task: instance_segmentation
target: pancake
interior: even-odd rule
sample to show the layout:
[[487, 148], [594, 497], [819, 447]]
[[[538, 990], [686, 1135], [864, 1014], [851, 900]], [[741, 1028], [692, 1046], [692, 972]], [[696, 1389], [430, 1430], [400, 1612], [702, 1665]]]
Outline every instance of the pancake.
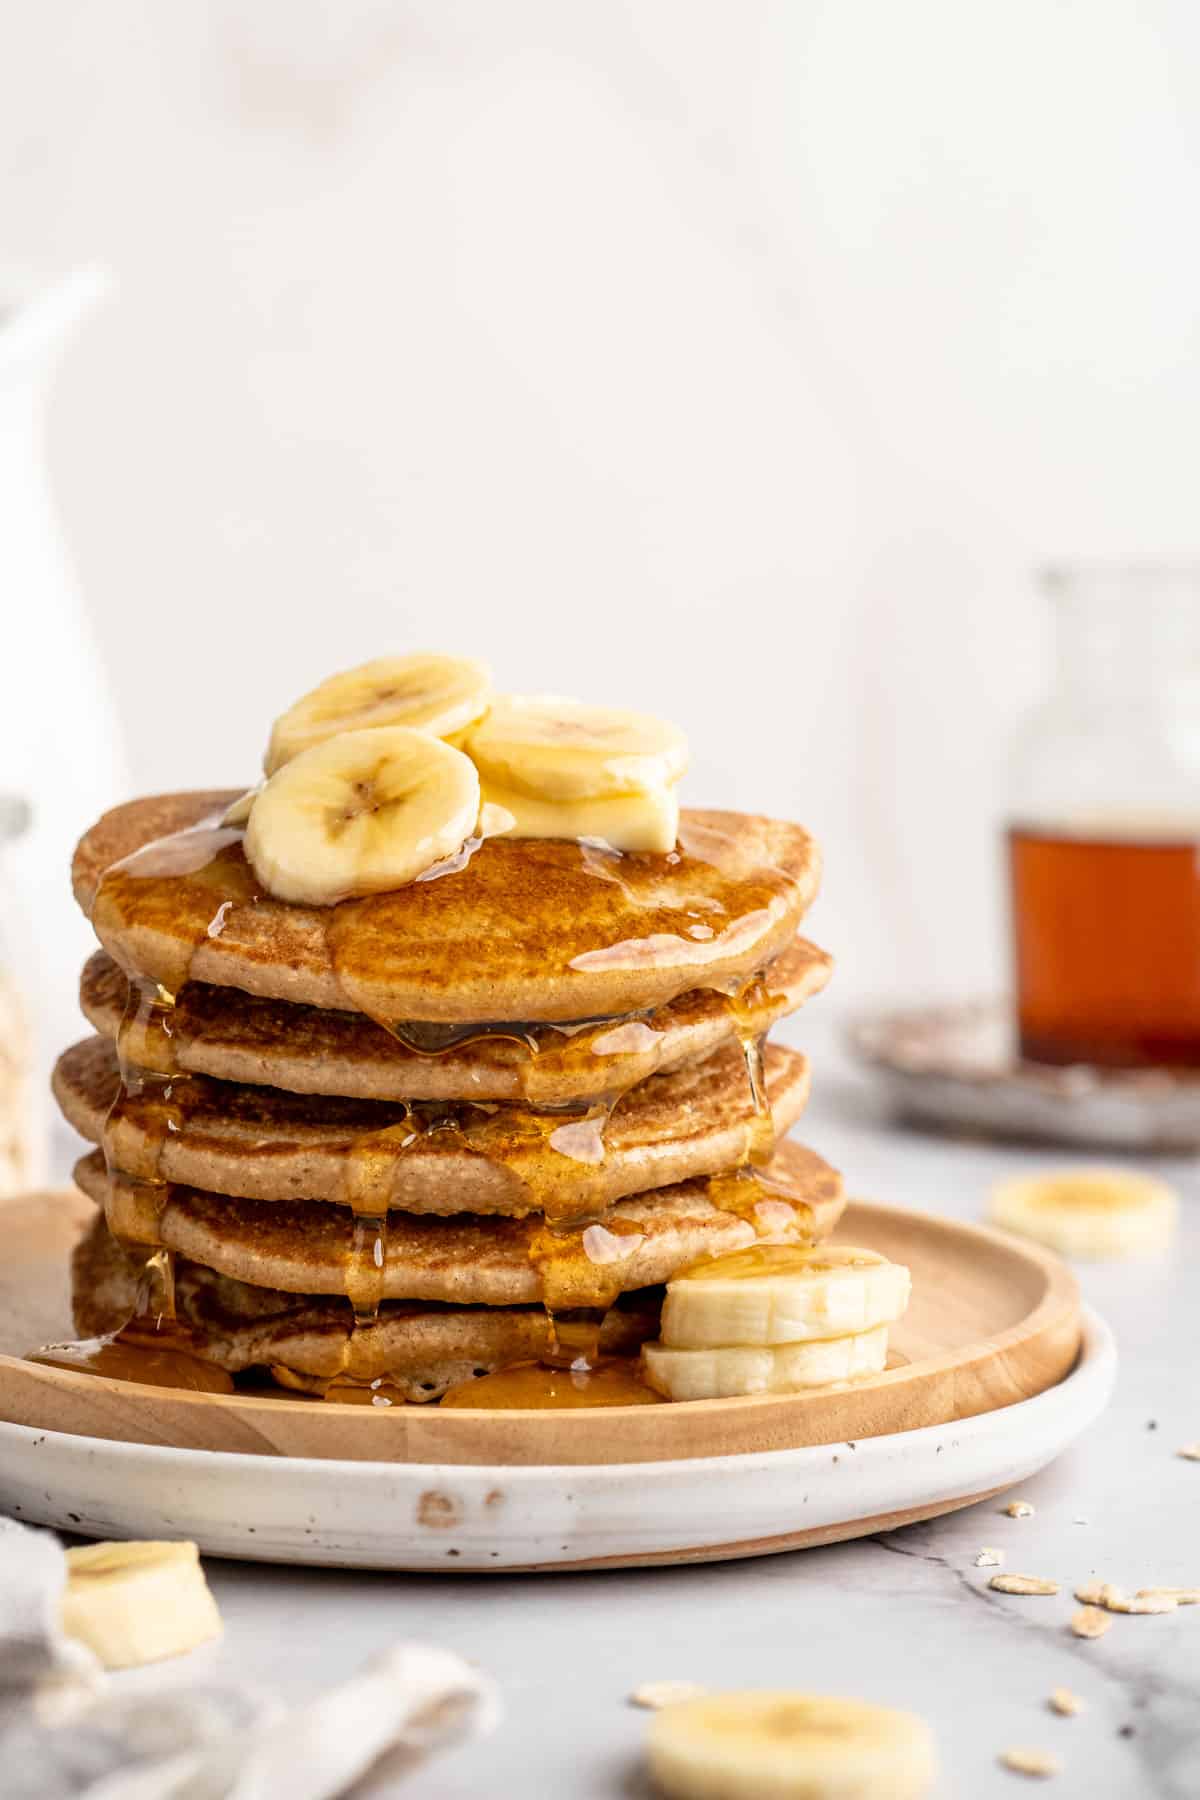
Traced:
[[[104, 946], [120, 965], [177, 992], [187, 979], [242, 989], [261, 997], [365, 1013], [379, 1021], [564, 1021], [622, 1015], [661, 1005], [700, 985], [725, 986], [761, 968], [788, 945], [819, 884], [819, 855], [814, 841], [798, 826], [733, 812], [683, 812], [677, 849], [667, 855], [617, 853], [573, 841], [489, 839], [438, 879], [422, 879], [393, 892], [322, 908], [283, 903], [261, 891], [243, 857], [240, 831], [199, 828], [184, 840], [153, 842], [191, 827], [213, 826], [235, 795], [207, 792], [135, 800], [108, 813], [81, 839], [73, 863], [73, 888]], [[141, 858], [118, 872], [109, 866], [154, 842]]]
[[[54, 1093], [66, 1118], [85, 1138], [104, 1144], [113, 1166], [141, 1179], [173, 1181], [234, 1196], [275, 1201], [297, 1198], [341, 1202], [374, 1214], [395, 1205], [414, 1213], [495, 1213], [518, 1216], [541, 1210], [560, 1223], [590, 1217], [624, 1196], [733, 1167], [746, 1159], [757, 1135], [744, 1060], [738, 1047], [724, 1046], [700, 1064], [650, 1078], [620, 1100], [600, 1138], [603, 1117], [508, 1107], [445, 1107], [423, 1123], [405, 1108], [381, 1102], [309, 1096], [191, 1076], [168, 1083], [168, 1102], [151, 1083], [145, 1096], [126, 1095], [106, 1132], [105, 1120], [121, 1086], [113, 1044], [93, 1036], [64, 1053], [54, 1069]], [[768, 1045], [762, 1060], [773, 1131], [782, 1137], [801, 1114], [809, 1092], [808, 1060], [783, 1046]]]
[[[435, 1400], [452, 1385], [514, 1362], [544, 1358], [552, 1347], [547, 1313], [540, 1307], [453, 1307], [385, 1302], [375, 1323], [354, 1329], [352, 1311], [345, 1300], [293, 1295], [247, 1285], [181, 1259], [176, 1263], [175, 1288], [178, 1329], [172, 1340], [231, 1373], [267, 1366], [282, 1385], [318, 1392], [342, 1372], [363, 1383], [384, 1378], [401, 1398], [418, 1402]], [[78, 1244], [71, 1263], [75, 1329], [88, 1337], [105, 1335], [127, 1324], [138, 1304], [142, 1259], [112, 1238], [101, 1215]], [[600, 1351], [606, 1354], [631, 1354], [659, 1329], [656, 1297], [649, 1294], [608, 1312], [600, 1333]]]
[[[812, 1151], [788, 1140], [758, 1180], [747, 1175], [738, 1213], [726, 1209], [734, 1182], [693, 1180], [620, 1202], [605, 1214], [598, 1232], [555, 1240], [548, 1282], [546, 1258], [539, 1254], [540, 1220], [473, 1216], [421, 1217], [393, 1211], [385, 1238], [383, 1293], [388, 1298], [435, 1300], [454, 1304], [504, 1306], [542, 1301], [550, 1285], [557, 1305], [596, 1306], [609, 1303], [615, 1293], [658, 1285], [701, 1257], [743, 1247], [766, 1233], [791, 1241], [818, 1240], [831, 1232], [845, 1204], [841, 1176]], [[76, 1166], [75, 1181], [105, 1211], [110, 1227], [124, 1239], [170, 1248], [186, 1259], [258, 1287], [296, 1294], [343, 1295], [353, 1248], [352, 1216], [345, 1209], [313, 1201], [256, 1202], [170, 1185], [166, 1191], [108, 1176], [101, 1154], [94, 1151]]]
[[[384, 1100], [533, 1100], [542, 1105], [557, 1105], [626, 1090], [655, 1072], [667, 1072], [702, 1059], [740, 1030], [758, 1038], [827, 983], [832, 960], [814, 945], [798, 938], [779, 955], [739, 1001], [737, 1020], [725, 997], [708, 988], [690, 991], [641, 1019], [599, 1021], [565, 1030], [554, 1026], [531, 1027], [527, 1042], [489, 1034], [432, 1054], [409, 1047], [364, 1015], [256, 998], [237, 990], [189, 981], [178, 993], [168, 1033], [133, 1018], [124, 1027], [123, 1054], [141, 1067], [166, 1075], [181, 1070], [228, 1081], [278, 1087], [294, 1092]], [[116, 1040], [130, 991], [125, 974], [103, 950], [89, 959], [81, 978], [80, 1001], [85, 1018], [100, 1034]]]

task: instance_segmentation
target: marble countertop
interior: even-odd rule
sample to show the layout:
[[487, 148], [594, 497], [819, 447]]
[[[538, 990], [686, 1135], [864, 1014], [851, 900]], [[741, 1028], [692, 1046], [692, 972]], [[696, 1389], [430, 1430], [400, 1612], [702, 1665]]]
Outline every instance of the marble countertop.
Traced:
[[[462, 1651], [494, 1674], [502, 1686], [506, 1717], [493, 1739], [447, 1756], [411, 1780], [408, 1790], [429, 1800], [524, 1792], [601, 1800], [647, 1794], [638, 1755], [648, 1715], [627, 1703], [630, 1690], [649, 1679], [686, 1678], [711, 1687], [782, 1685], [872, 1698], [918, 1711], [935, 1729], [945, 1770], [938, 1796], [983, 1800], [1019, 1792], [1024, 1778], [997, 1766], [1009, 1746], [1039, 1746], [1062, 1759], [1054, 1795], [1170, 1800], [1200, 1794], [1200, 1606], [1164, 1616], [1117, 1617], [1103, 1640], [1076, 1640], [1067, 1629], [1073, 1584], [1094, 1575], [1127, 1587], [1200, 1584], [1200, 1464], [1179, 1458], [1178, 1446], [1200, 1439], [1200, 1310], [1194, 1293], [1200, 1246], [1200, 1183], [1192, 1162], [1159, 1164], [1183, 1194], [1183, 1228], [1172, 1255], [1144, 1263], [1080, 1268], [1083, 1291], [1117, 1332], [1122, 1362], [1110, 1411], [1069, 1453], [1021, 1489], [1035, 1516], [1013, 1521], [997, 1500], [881, 1537], [754, 1561], [661, 1570], [516, 1577], [425, 1577], [292, 1569], [210, 1561], [207, 1568], [227, 1626], [223, 1642], [173, 1667], [172, 1680], [235, 1676], [300, 1701], [399, 1637], [416, 1637]], [[977, 1219], [991, 1182], [1006, 1172], [1068, 1159], [1040, 1152], [926, 1138], [887, 1124], [860, 1078], [825, 1046], [804, 1137], [847, 1172], [853, 1192]], [[1008, 1570], [1057, 1578], [1063, 1589], [1055, 1598], [1018, 1598], [989, 1591], [973, 1559], [983, 1545], [1003, 1547]], [[1060, 1684], [1077, 1693], [1086, 1709], [1075, 1718], [1053, 1716], [1046, 1698]]]

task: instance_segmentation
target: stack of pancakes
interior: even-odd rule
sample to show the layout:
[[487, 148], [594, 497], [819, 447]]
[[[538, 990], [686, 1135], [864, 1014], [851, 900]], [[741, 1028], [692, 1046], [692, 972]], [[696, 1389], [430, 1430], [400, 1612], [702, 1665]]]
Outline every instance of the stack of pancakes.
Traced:
[[[76, 1328], [88, 1336], [114, 1333], [148, 1310], [174, 1311], [174, 1333], [190, 1352], [231, 1373], [267, 1369], [281, 1385], [323, 1393], [333, 1384], [385, 1384], [392, 1397], [432, 1401], [453, 1385], [518, 1361], [632, 1352], [656, 1331], [661, 1285], [686, 1264], [759, 1239], [812, 1240], [830, 1230], [842, 1206], [841, 1178], [810, 1150], [783, 1138], [803, 1110], [810, 1081], [805, 1057], [765, 1041], [767, 1030], [825, 984], [830, 960], [796, 933], [818, 883], [817, 848], [799, 827], [733, 813], [685, 812], [675, 853], [625, 854], [571, 841], [491, 839], [399, 891], [324, 908], [285, 903], [261, 891], [243, 855], [241, 831], [221, 823], [234, 795], [202, 793], [135, 801], [108, 814], [81, 840], [73, 866], [74, 889], [103, 946], [84, 968], [81, 1006], [95, 1032], [59, 1059], [54, 1090], [67, 1120], [98, 1148], [77, 1164], [76, 1182], [99, 1208], [73, 1263]], [[146, 1266], [172, 1277], [148, 1298]]]

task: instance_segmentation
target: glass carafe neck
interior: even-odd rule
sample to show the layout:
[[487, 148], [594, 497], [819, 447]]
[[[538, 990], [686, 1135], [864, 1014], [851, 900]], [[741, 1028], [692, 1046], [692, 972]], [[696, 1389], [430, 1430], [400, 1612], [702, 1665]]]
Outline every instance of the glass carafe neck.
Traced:
[[1194, 703], [1200, 681], [1200, 565], [1139, 564], [1056, 567], [1045, 571], [1042, 582], [1054, 603], [1056, 630], [1056, 681], [1059, 695], [1075, 704], [1125, 708], [1170, 707], [1185, 697]]

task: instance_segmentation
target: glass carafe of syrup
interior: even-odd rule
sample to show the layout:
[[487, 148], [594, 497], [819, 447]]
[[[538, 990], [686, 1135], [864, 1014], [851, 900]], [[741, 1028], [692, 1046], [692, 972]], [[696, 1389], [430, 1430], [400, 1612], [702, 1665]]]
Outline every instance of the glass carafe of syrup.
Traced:
[[1135, 1067], [1200, 1067], [1200, 569], [1149, 565], [1052, 569], [1043, 579], [1055, 609], [1056, 679], [1052, 696], [1022, 731], [1012, 769], [1008, 840], [1019, 1040], [1023, 1056], [1042, 1063]]

